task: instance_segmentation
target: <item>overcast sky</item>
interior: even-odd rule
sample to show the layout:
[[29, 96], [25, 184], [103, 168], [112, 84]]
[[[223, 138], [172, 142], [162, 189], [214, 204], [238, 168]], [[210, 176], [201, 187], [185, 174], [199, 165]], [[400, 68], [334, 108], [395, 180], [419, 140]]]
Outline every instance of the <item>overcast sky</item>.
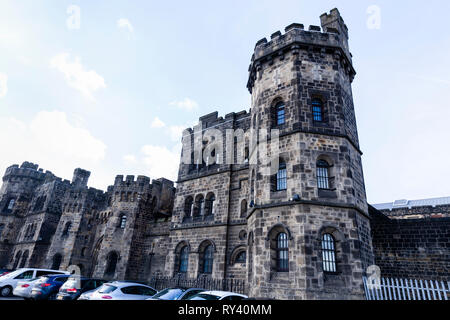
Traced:
[[71, 179], [74, 168], [81, 167], [91, 171], [90, 186], [103, 189], [112, 184], [116, 174], [148, 175], [152, 178], [166, 177], [174, 180], [178, 169], [181, 131], [196, 122], [200, 116], [216, 110], [222, 115], [250, 108], [250, 96], [246, 88], [248, 68], [255, 43], [294, 22], [320, 25], [319, 16], [337, 6], [349, 27], [351, 49], [357, 74], [353, 87], [368, 199], [370, 203], [389, 202], [398, 199], [418, 199], [450, 195], [450, 147], [450, 62], [449, 1], [307, 1], [295, 0], [206, 1], [42, 0], [0, 0], [0, 171], [13, 164], [31, 161], [63, 178]]

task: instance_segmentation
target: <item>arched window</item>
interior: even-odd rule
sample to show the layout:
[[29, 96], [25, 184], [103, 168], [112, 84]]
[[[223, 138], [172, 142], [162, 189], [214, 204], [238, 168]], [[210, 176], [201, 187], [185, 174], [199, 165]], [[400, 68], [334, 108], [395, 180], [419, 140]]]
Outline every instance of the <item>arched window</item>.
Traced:
[[7, 204], [7, 211], [12, 211], [14, 207], [15, 203], [15, 199], [10, 199], [8, 203]]
[[59, 270], [62, 260], [62, 255], [58, 253], [53, 256], [52, 266], [51, 269], [54, 270]]
[[184, 209], [185, 217], [190, 217], [192, 215], [193, 203], [194, 202], [192, 197], [190, 195], [185, 201], [185, 205]]
[[214, 214], [214, 208], [215, 196], [213, 193], [209, 193], [207, 196], [205, 203], [205, 216], [209, 216]]
[[313, 120], [315, 122], [323, 122], [324, 120], [323, 105], [322, 101], [318, 99], [314, 99], [312, 102], [312, 106]]
[[212, 274], [213, 262], [214, 247], [210, 244], [204, 249], [203, 260], [203, 264], [202, 273], [207, 274]]
[[189, 250], [189, 248], [188, 246], [184, 246], [181, 250], [179, 256], [179, 270], [177, 270], [181, 273], [187, 273], [188, 269]]
[[322, 235], [322, 257], [323, 271], [327, 273], [336, 273], [337, 270], [336, 265], [336, 245], [334, 237], [330, 234], [327, 233]]
[[81, 253], [81, 257], [85, 257], [86, 249], [87, 249], [85, 246], [83, 249], [82, 247]]
[[105, 270], [105, 276], [113, 277], [115, 273], [118, 259], [118, 254], [115, 252], [111, 252], [108, 254], [107, 261], [107, 266]]
[[71, 222], [67, 222], [65, 225], [65, 227], [62, 234], [63, 237], [68, 235], [71, 227]]
[[204, 209], [204, 199], [203, 195], [198, 195], [195, 202], [194, 213], [194, 217], [198, 217], [203, 215]]
[[246, 251], [242, 251], [238, 253], [235, 260], [235, 263], [246, 263]]
[[13, 269], [17, 269], [18, 264], [19, 264], [22, 253], [22, 251], [18, 251], [15, 256], [15, 258], [13, 266], [12, 270]]
[[289, 267], [288, 246], [288, 237], [286, 233], [283, 232], [278, 234], [277, 239], [276, 247], [277, 255], [277, 259], [276, 263], [278, 272], [287, 272], [289, 271]]
[[26, 250], [23, 255], [22, 258], [21, 262], [19, 266], [19, 268], [24, 268], [26, 265], [28, 259], [29, 253], [29, 252], [30, 251]]
[[0, 239], [2, 237], [2, 233], [5, 226], [4, 224], [0, 224]]
[[272, 189], [275, 191], [282, 191], [287, 189], [287, 174], [286, 163], [282, 160], [279, 164], [279, 168], [277, 173], [273, 178]]
[[276, 104], [274, 111], [275, 114], [274, 115], [275, 120], [274, 122], [275, 126], [280, 126], [285, 124], [285, 104], [282, 102], [280, 102]]
[[127, 221], [127, 216], [126, 214], [122, 214], [120, 218], [120, 223], [119, 225], [120, 229], [125, 229]]
[[245, 199], [241, 201], [241, 210], [240, 214], [241, 218], [245, 218], [247, 213], [248, 207], [247, 201]]
[[324, 160], [318, 160], [317, 163], [317, 181], [318, 187], [319, 189], [328, 190], [330, 189], [330, 166], [328, 162]]

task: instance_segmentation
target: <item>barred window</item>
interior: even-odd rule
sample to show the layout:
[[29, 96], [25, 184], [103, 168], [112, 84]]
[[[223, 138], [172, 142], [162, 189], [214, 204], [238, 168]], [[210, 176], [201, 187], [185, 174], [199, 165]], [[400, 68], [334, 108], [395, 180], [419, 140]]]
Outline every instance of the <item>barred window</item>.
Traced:
[[198, 195], [200, 196], [197, 196], [195, 205], [194, 210], [194, 217], [198, 217], [203, 215], [204, 207], [204, 202], [205, 204], [204, 198], [202, 195]]
[[322, 237], [322, 252], [323, 268], [324, 272], [333, 273], [335, 273], [337, 269], [336, 266], [336, 251], [335, 240], [331, 234], [324, 234]]
[[121, 216], [120, 223], [120, 227], [121, 229], [125, 229], [127, 221], [127, 217], [125, 214]]
[[323, 114], [323, 106], [322, 101], [318, 99], [314, 99], [312, 102], [312, 104], [313, 120], [316, 122], [323, 122], [324, 119]]
[[276, 123], [279, 127], [279, 125], [283, 125], [285, 122], [285, 107], [284, 103], [281, 102], [276, 105]]
[[15, 203], [15, 199], [10, 199], [9, 204], [8, 202], [7, 210], [12, 210], [14, 207]]
[[279, 169], [276, 178], [276, 190], [279, 191], [286, 190], [287, 188], [287, 178], [286, 163], [282, 162], [279, 165]]
[[212, 245], [208, 245], [204, 250], [203, 263], [203, 270], [202, 270], [204, 274], [210, 274], [212, 273], [213, 261], [213, 257], [214, 249]]
[[277, 271], [280, 272], [288, 272], [289, 270], [288, 246], [288, 238], [287, 234], [283, 232], [278, 234], [277, 239], [276, 249], [277, 253]]
[[330, 165], [324, 160], [319, 160], [317, 163], [317, 180], [318, 188], [327, 190], [330, 189], [330, 174], [329, 176]]
[[180, 254], [180, 259], [179, 272], [182, 273], [187, 273], [188, 267], [188, 263], [189, 251], [188, 246], [186, 246], [182, 248]]

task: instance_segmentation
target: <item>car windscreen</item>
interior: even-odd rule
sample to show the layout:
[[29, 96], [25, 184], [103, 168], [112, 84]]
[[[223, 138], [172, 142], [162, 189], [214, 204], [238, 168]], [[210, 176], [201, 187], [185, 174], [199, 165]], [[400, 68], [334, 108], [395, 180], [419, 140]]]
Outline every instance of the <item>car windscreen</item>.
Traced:
[[154, 298], [162, 300], [174, 300], [178, 298], [185, 290], [173, 288], [174, 289], [166, 289], [158, 293], [151, 298]]
[[220, 296], [213, 295], [207, 294], [198, 294], [188, 300], [220, 300]]
[[97, 291], [102, 294], [109, 293], [110, 293], [116, 290], [118, 287], [111, 285], [105, 284]]
[[88, 280], [83, 279], [81, 280], [75, 277], [71, 277], [62, 285], [61, 289], [66, 289], [73, 288], [80, 289], [84, 287]]

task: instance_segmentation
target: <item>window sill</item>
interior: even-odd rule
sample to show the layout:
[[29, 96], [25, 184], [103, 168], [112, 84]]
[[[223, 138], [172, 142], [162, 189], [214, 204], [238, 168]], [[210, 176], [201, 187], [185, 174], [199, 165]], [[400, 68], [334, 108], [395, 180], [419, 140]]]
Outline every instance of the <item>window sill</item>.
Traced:
[[336, 189], [320, 189], [319, 188], [318, 193], [319, 198], [336, 199], [338, 198], [337, 194]]

